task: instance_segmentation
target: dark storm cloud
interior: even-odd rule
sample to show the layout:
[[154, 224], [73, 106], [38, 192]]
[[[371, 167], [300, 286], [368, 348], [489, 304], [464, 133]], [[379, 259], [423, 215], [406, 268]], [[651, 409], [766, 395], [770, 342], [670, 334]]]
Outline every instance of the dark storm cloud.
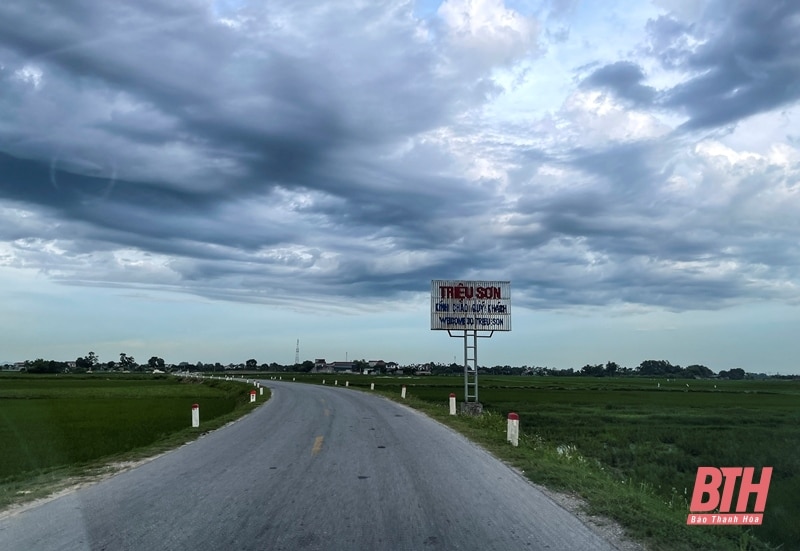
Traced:
[[[782, 296], [775, 282], [796, 279], [798, 252], [772, 237], [788, 226], [783, 217], [751, 215], [764, 172], [753, 168], [751, 180], [715, 172], [685, 133], [654, 138], [647, 117], [651, 112], [680, 111], [689, 115], [688, 128], [713, 127], [794, 101], [796, 38], [788, 4], [776, 4], [747, 27], [748, 7], [741, 3], [694, 23], [666, 15], [649, 23], [648, 53], [670, 70], [687, 72], [683, 83], [660, 91], [649, 85], [645, 59], [591, 65], [576, 94], [605, 90], [640, 117], [619, 140], [613, 130], [630, 122], [621, 108], [608, 123], [577, 100], [565, 120], [495, 130], [482, 112], [504, 90], [492, 73], [537, 50], [535, 41], [518, 33], [469, 36], [465, 26], [450, 38], [444, 21], [418, 22], [405, 2], [214, 4], [199, 2], [3, 2], [0, 11], [0, 245], [8, 244], [7, 263], [38, 267], [63, 282], [111, 285], [155, 285], [228, 300], [266, 301], [301, 295], [325, 304], [337, 296], [382, 301], [425, 290], [426, 280], [449, 277], [513, 279], [520, 305], [544, 308], [631, 302], [672, 308], [719, 307], [741, 296]], [[671, 192], [672, 179], [693, 172], [703, 174], [695, 192]], [[576, 7], [573, 1], [551, 2], [551, 16], [559, 26]], [[720, 193], [720, 206], [696, 206], [697, 199]], [[478, 56], [475, 44], [492, 45]]]
[[[351, 166], [337, 165], [336, 154], [354, 147], [368, 149], [438, 124], [461, 96], [471, 102], [470, 84], [434, 75], [439, 56], [414, 39], [415, 26], [409, 18], [386, 19], [381, 5], [367, 5], [349, 10], [293, 5], [282, 10], [267, 6], [260, 13], [242, 7], [240, 28], [233, 29], [211, 20], [204, 3], [104, 5], [87, 10], [83, 3], [39, 3], [29, 6], [11, 3], [0, 7], [0, 33], [6, 53], [5, 79], [29, 65], [44, 73], [42, 86], [33, 92], [27, 83], [13, 83], [25, 96], [0, 106], [18, 125], [1, 137], [9, 164], [19, 155], [28, 161], [7, 167], [2, 192], [10, 198], [51, 206], [67, 218], [74, 217], [126, 231], [145, 226], [138, 233], [206, 239], [202, 219], [223, 202], [244, 197], [265, 198], [274, 187], [315, 190], [344, 199], [345, 210], [327, 213], [344, 223], [376, 227], [408, 220], [423, 201], [406, 183], [391, 183], [384, 194], [370, 189], [375, 183], [357, 176], [347, 179], [340, 174]], [[100, 105], [81, 105], [77, 127], [66, 110], [54, 109], [52, 118], [39, 123], [35, 115], [56, 102], [79, 101], [94, 94]], [[188, 159], [166, 160], [172, 167], [139, 167], [139, 161], [158, 162], [158, 149], [177, 145], [193, 154]], [[179, 227], [154, 216], [150, 224], [141, 224], [148, 209], [196, 215], [195, 223]], [[193, 162], [204, 162], [212, 156], [230, 165], [227, 172], [213, 164], [198, 168], [198, 181], [174, 176], [183, 169], [192, 177]], [[83, 207], [91, 196], [104, 198], [101, 215]], [[46, 132], [55, 126], [57, 133], [75, 131], [70, 140]], [[362, 33], [350, 32], [354, 24], [375, 27]], [[267, 24], [258, 28], [252, 20], [263, 17]], [[127, 204], [125, 218], [113, 214]]]
[[673, 15], [663, 15], [649, 21], [646, 27], [650, 41], [645, 53], [656, 58], [663, 68], [687, 73], [688, 77], [677, 85], [660, 91], [644, 84], [647, 78], [638, 62], [620, 61], [607, 64], [593, 71], [581, 84], [585, 87], [606, 89], [637, 107], [656, 106], [676, 111], [689, 117], [683, 128], [688, 130], [715, 128], [733, 123], [752, 115], [793, 103], [800, 97], [800, 4], [790, 0], [767, 3], [750, 0], [741, 2], [710, 2], [701, 20], [683, 21]]
[[765, 3], [751, 0], [740, 2], [715, 2], [709, 7], [707, 15], [702, 22], [687, 24], [664, 18], [655, 21], [650, 27], [656, 54], [665, 66], [674, 67], [679, 60], [682, 70], [694, 73], [687, 81], [667, 91], [662, 105], [686, 112], [690, 119], [684, 126], [689, 129], [710, 128], [732, 123], [751, 115], [777, 108], [796, 101], [800, 95], [800, 3], [790, 0]]
[[584, 82], [584, 86], [596, 87], [609, 89], [616, 93], [619, 97], [630, 101], [636, 105], [648, 105], [654, 100], [655, 90], [651, 87], [641, 84], [645, 77], [641, 69], [636, 63], [621, 61], [600, 68], [593, 72]]
[[[177, 141], [236, 158], [250, 185], [269, 186], [279, 180], [283, 185], [317, 186], [321, 182], [307, 173], [330, 151], [353, 144], [375, 144], [432, 126], [447, 114], [449, 102], [460, 97], [458, 84], [432, 75], [437, 58], [408, 35], [415, 29], [409, 24], [386, 24], [373, 36], [344, 32], [341, 10], [329, 9], [323, 14], [298, 10], [296, 22], [313, 28], [302, 34], [284, 31], [272, 20], [295, 15], [265, 8], [264, 13], [246, 13], [240, 31], [210, 20], [203, 3], [172, 9], [115, 3], [84, 15], [79, 5], [60, 3], [55, 7], [47, 4], [45, 28], [36, 32], [36, 21], [11, 5], [1, 14], [3, 40], [26, 62], [42, 64], [47, 75], [40, 96], [51, 91], [57, 98], [73, 92], [80, 83], [109, 104], [109, 96], [124, 94], [137, 104], [134, 115], [108, 117], [87, 108], [86, 118], [93, 124], [81, 130], [105, 130], [117, 137], [161, 145]], [[147, 114], [141, 104], [173, 123], [159, 134], [145, 131], [146, 124], [136, 124], [136, 115]], [[46, 147], [17, 145], [21, 153], [52, 154]], [[267, 27], [250, 28], [249, 17], [265, 17]], [[381, 14], [354, 9], [356, 17], [377, 17]], [[127, 133], [117, 132], [120, 124], [130, 129]], [[359, 23], [378, 24], [367, 19]]]

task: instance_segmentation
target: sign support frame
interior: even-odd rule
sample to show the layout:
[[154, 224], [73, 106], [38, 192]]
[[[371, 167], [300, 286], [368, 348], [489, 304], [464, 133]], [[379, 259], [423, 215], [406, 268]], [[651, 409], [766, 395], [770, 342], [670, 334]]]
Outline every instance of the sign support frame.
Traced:
[[510, 281], [470, 280], [431, 280], [431, 330], [446, 330], [449, 336], [463, 338], [464, 402], [462, 406], [462, 413], [481, 415], [482, 407], [479, 401], [478, 374], [479, 367], [477, 358], [478, 338], [492, 338], [495, 331], [505, 332], [511, 330], [510, 293]]
[[[479, 338], [492, 338], [494, 331], [490, 331], [488, 335], [483, 335], [477, 330], [464, 330], [463, 335], [453, 334], [452, 330], [448, 330], [449, 337], [463, 338], [464, 358], [463, 364], [464, 372], [464, 402], [468, 403], [472, 402], [479, 403], [478, 378], [477, 344]], [[470, 338], [472, 342], [470, 345]]]

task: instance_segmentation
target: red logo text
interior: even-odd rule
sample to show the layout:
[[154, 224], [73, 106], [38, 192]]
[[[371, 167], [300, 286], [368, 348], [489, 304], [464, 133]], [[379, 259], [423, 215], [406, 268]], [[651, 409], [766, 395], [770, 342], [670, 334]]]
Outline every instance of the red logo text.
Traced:
[[[773, 468], [763, 467], [758, 482], [754, 481], [755, 467], [699, 467], [697, 473], [690, 506], [690, 513], [687, 519], [687, 524], [699, 525], [722, 524], [736, 524], [761, 525]], [[755, 496], [753, 508], [748, 511], [748, 506], [751, 496]], [[734, 497], [736, 497], [734, 510]]]

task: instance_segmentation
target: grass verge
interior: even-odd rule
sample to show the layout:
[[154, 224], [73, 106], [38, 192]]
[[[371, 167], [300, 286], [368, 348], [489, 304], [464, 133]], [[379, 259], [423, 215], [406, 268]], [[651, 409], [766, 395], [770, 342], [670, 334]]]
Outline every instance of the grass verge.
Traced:
[[380, 392], [391, 399], [414, 408], [463, 434], [518, 470], [533, 482], [549, 489], [577, 496], [586, 503], [585, 512], [591, 515], [612, 519], [624, 528], [628, 537], [655, 551], [712, 550], [768, 551], [778, 549], [756, 538], [749, 528], [732, 526], [698, 527], [685, 525], [689, 507], [683, 493], [677, 493], [667, 501], [649, 484], [620, 479], [619, 475], [596, 460], [583, 457], [574, 446], [557, 444], [525, 431], [520, 432], [519, 447], [512, 447], [506, 440], [506, 417], [490, 408], [481, 417], [449, 416], [449, 408], [444, 404], [434, 404], [408, 393], [405, 401], [395, 392]]

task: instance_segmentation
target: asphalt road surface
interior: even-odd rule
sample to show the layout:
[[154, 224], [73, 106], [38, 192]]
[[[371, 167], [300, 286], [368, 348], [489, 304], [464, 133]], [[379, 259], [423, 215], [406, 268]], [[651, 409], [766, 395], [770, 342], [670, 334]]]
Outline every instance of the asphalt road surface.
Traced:
[[0, 517], [0, 551], [143, 550], [288, 550], [610, 550], [615, 549], [512, 470], [458, 434], [416, 412], [384, 398], [346, 388], [264, 380], [273, 392], [272, 400], [241, 420], [136, 468], [54, 500]]

